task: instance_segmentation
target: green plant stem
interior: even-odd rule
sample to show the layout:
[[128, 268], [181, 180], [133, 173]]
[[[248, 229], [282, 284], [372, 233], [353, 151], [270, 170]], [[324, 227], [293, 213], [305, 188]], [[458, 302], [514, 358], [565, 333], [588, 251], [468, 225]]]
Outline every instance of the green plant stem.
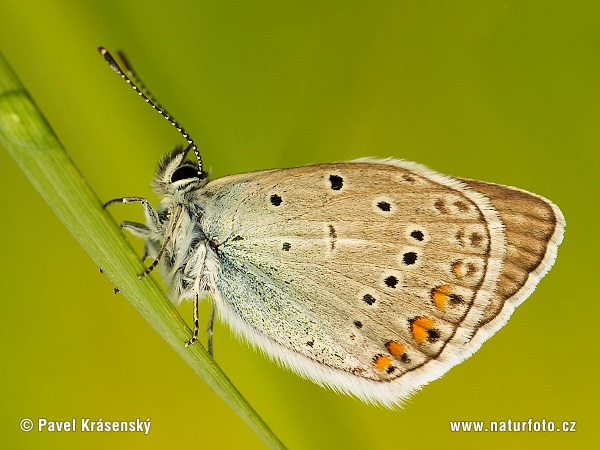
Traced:
[[86, 251], [133, 306], [171, 346], [204, 380], [209, 386], [229, 404], [271, 448], [286, 448], [236, 388], [202, 346], [197, 344], [186, 348], [183, 344], [192, 333], [151, 275], [140, 280], [136, 276], [144, 269], [131, 247], [114, 221], [102, 208], [102, 204], [76, 167], [23, 86], [2, 55], [0, 53], [0, 140], [47, 203]]

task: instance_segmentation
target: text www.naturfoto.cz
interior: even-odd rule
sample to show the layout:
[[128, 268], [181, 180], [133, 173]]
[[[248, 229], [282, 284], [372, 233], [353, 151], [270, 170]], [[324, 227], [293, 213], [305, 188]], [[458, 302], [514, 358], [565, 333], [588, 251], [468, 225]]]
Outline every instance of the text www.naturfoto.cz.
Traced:
[[547, 421], [543, 419], [540, 421], [534, 421], [530, 419], [526, 421], [514, 421], [509, 419], [505, 421], [490, 421], [487, 428], [484, 421], [450, 421], [450, 428], [451, 432], [561, 432], [576, 432], [576, 421], [565, 421], [556, 423], [553, 421]]

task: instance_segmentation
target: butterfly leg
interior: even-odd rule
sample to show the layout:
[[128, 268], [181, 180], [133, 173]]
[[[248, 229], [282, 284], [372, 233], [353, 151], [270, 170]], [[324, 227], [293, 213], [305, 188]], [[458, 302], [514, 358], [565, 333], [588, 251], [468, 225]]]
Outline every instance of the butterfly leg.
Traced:
[[[197, 340], [199, 332], [199, 294], [198, 289], [195, 294], [194, 300], [193, 311], [194, 330], [192, 336], [189, 340], [185, 342], [185, 346], [187, 347], [193, 344]], [[209, 354], [212, 356], [213, 354], [213, 330], [215, 311], [215, 306], [213, 301], [211, 304], [211, 311], [208, 325], [206, 331], [208, 335], [208, 343], [207, 345]]]
[[126, 203], [137, 202], [142, 204], [147, 224], [149, 225], [148, 229], [158, 231], [161, 223], [159, 219], [158, 214], [150, 204], [149, 200], [145, 198], [141, 197], [125, 197], [111, 200], [107, 202], [103, 205], [103, 208], [106, 208], [110, 205], [116, 203]]
[[[196, 341], [198, 337], [199, 323], [199, 318], [198, 320], [199, 312], [198, 313], [199, 305], [199, 295], [197, 291], [194, 298], [193, 312], [194, 326], [193, 336], [189, 340], [185, 342], [185, 347], [192, 345]], [[211, 351], [210, 340], [209, 342], [209, 353]]]
[[[125, 197], [111, 200], [104, 204], [103, 209], [114, 203], [123, 203], [138, 202], [143, 204], [147, 225], [140, 224], [133, 222], [124, 222], [122, 226], [133, 233], [143, 237], [152, 238], [152, 235], [158, 235], [162, 224], [157, 213], [150, 204], [147, 198], [140, 197]], [[171, 239], [173, 234], [181, 222], [182, 216], [181, 217], [182, 205], [177, 205], [170, 227], [158, 251], [155, 259], [151, 265], [143, 272], [137, 275], [139, 279], [143, 278], [148, 275], [158, 264], [167, 244]]]
[[[120, 203], [139, 202], [143, 204], [146, 220], [149, 226], [140, 223], [128, 221], [122, 222], [121, 227], [136, 236], [146, 239], [144, 247], [144, 252], [141, 258], [143, 264], [150, 254], [149, 241], [157, 241], [160, 236], [160, 231], [161, 223], [157, 213], [150, 204], [147, 199], [140, 197], [126, 197], [111, 200], [103, 205], [104, 208], [114, 203]], [[153, 253], [154, 254], [158, 253], [156, 249]]]
[[145, 243], [144, 248], [144, 252], [140, 258], [142, 264], [144, 264], [146, 259], [148, 258], [149, 254], [148, 250], [148, 246], [147, 243]]
[[[164, 251], [167, 245], [171, 239], [176, 230], [179, 226], [181, 222], [182, 218], [182, 205], [177, 205], [168, 231], [158, 251], [154, 261], [152, 263], [145, 271], [140, 274], [138, 274], [138, 278], [141, 279], [150, 274], [151, 271], [157, 267]], [[154, 211], [151, 207], [150, 209]]]
[[[193, 255], [188, 262], [184, 272], [190, 274], [190, 275], [195, 274], [194, 288], [194, 317], [194, 329], [192, 337], [185, 344], [186, 347], [192, 344], [197, 340], [199, 331], [199, 299], [200, 293], [206, 291], [206, 280], [204, 275], [204, 271], [206, 254], [206, 246], [201, 242], [196, 248]], [[209, 325], [207, 330], [208, 336], [208, 352], [212, 355], [213, 344], [212, 339], [212, 333], [214, 318], [214, 302], [209, 321]]]
[[214, 325], [215, 309], [215, 303], [213, 300], [211, 303], [211, 309], [209, 321], [206, 332], [207, 332], [208, 338], [208, 351], [211, 356], [213, 356], [213, 329]]
[[124, 221], [121, 223], [121, 227], [137, 237], [146, 238], [146, 239], [156, 234], [156, 232], [151, 229], [147, 226], [143, 224], [135, 222], [128, 221]]

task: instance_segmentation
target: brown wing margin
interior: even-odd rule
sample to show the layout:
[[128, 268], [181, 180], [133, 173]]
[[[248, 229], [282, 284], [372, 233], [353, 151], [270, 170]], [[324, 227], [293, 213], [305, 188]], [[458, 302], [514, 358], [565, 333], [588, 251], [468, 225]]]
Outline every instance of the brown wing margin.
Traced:
[[[473, 180], [461, 180], [473, 189], [487, 196], [496, 209], [505, 228], [506, 244], [506, 257], [498, 281], [496, 293], [487, 307], [476, 331], [487, 325], [496, 329], [506, 321], [514, 308], [527, 298], [537, 283], [551, 267], [556, 257], [556, 250], [561, 241], [565, 223], [561, 212], [554, 204], [542, 197], [516, 188]], [[492, 323], [498, 316], [500, 323], [496, 326]]]

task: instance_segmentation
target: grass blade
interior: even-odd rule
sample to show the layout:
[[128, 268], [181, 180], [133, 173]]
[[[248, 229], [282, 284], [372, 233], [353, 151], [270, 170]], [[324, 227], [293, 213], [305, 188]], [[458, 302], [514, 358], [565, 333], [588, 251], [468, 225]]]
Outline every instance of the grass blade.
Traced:
[[143, 267], [118, 226], [102, 208], [102, 204], [66, 152], [32, 99], [6, 61], [0, 53], [0, 142], [8, 151], [50, 207], [75, 237], [80, 244], [133, 306], [171, 346], [204, 380], [210, 387], [228, 403], [271, 448], [286, 448], [279, 440], [231, 382], [202, 346], [198, 344], [185, 348], [183, 344], [192, 333], [152, 276], [137, 279], [137, 274], [143, 271]]

